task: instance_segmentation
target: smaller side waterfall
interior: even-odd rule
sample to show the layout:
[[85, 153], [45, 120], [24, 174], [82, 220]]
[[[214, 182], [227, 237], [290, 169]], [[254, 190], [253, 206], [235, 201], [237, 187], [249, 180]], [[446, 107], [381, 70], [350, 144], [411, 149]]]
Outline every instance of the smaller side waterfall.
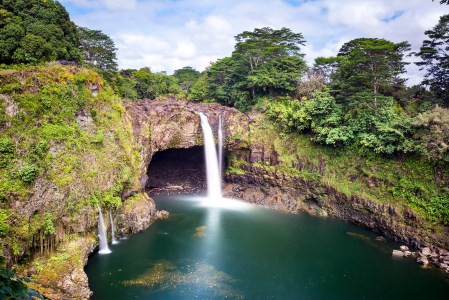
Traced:
[[199, 113], [201, 120], [201, 126], [203, 131], [204, 139], [204, 144], [206, 163], [206, 170], [207, 184], [208, 198], [217, 200], [222, 198], [221, 189], [221, 183], [219, 174], [217, 152], [215, 146], [212, 130], [209, 123], [207, 117], [203, 113]]
[[99, 253], [102, 254], [106, 254], [111, 253], [111, 252], [108, 246], [108, 241], [106, 232], [105, 227], [103, 216], [100, 208], [98, 207], [99, 214], [98, 218], [98, 227], [99, 247]]
[[218, 139], [218, 161], [219, 169], [220, 183], [222, 183], [223, 169], [223, 116], [221, 113], [219, 116]]
[[109, 213], [110, 217], [111, 231], [112, 240], [112, 244], [114, 244], [118, 243], [115, 237], [115, 229], [113, 220], [112, 216], [112, 212], [110, 208]]

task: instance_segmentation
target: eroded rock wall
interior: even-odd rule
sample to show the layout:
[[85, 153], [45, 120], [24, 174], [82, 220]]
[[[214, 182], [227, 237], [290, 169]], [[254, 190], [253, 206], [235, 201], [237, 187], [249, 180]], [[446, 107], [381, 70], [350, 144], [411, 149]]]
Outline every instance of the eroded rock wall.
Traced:
[[225, 131], [226, 143], [229, 148], [235, 148], [244, 147], [240, 142], [244, 140], [248, 140], [249, 128], [249, 121], [248, 117], [235, 109], [215, 104], [198, 103], [165, 99], [161, 100], [143, 100], [127, 103], [126, 108], [132, 122], [135, 142], [139, 145], [139, 152], [141, 156], [140, 173], [139, 180], [143, 191], [148, 178], [146, 171], [153, 155], [159, 151], [174, 148], [188, 148], [203, 144], [203, 138], [199, 115], [200, 111], [207, 116], [216, 136], [217, 136], [219, 114], [223, 115], [225, 122]]

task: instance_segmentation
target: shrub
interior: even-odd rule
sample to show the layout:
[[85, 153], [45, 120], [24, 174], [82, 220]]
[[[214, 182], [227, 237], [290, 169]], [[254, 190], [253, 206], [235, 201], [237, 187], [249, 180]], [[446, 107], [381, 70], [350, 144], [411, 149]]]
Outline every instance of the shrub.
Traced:
[[38, 166], [35, 164], [29, 163], [25, 163], [23, 167], [22, 168], [20, 175], [21, 180], [26, 183], [29, 183], [33, 182], [37, 175], [38, 171]]
[[0, 153], [14, 153], [15, 151], [15, 146], [13, 140], [8, 137], [4, 137], [0, 138]]
[[50, 213], [46, 213], [43, 226], [42, 227], [43, 230], [45, 235], [51, 235], [55, 234], [55, 229], [52, 220], [52, 214]]

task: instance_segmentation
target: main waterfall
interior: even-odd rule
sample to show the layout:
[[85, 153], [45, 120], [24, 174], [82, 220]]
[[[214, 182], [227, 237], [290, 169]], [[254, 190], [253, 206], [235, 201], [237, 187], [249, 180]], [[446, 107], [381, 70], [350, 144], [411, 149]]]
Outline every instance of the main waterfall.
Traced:
[[213, 134], [207, 118], [203, 113], [199, 113], [201, 120], [201, 124], [203, 132], [204, 140], [205, 151], [206, 165], [207, 185], [208, 199], [218, 199], [222, 198], [221, 187], [221, 175], [219, 171], [217, 154], [215, 146]]

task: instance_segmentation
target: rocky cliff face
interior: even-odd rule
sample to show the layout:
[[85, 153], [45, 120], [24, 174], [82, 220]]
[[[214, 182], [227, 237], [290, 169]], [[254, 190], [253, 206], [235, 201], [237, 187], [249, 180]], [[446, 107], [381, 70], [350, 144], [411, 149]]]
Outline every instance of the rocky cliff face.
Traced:
[[[261, 115], [255, 114], [250, 117], [249, 134], [245, 135], [250, 139], [241, 143], [244, 147], [229, 148], [228, 157], [228, 167], [224, 192], [225, 196], [241, 199], [270, 208], [283, 210], [294, 213], [302, 209], [314, 215], [335, 217], [370, 229], [392, 239], [417, 247], [433, 245], [449, 249], [449, 227], [427, 220], [404, 202], [392, 202], [377, 196], [383, 185], [392, 184], [378, 175], [375, 167], [370, 167], [371, 176], [364, 175], [360, 170], [364, 166], [362, 162], [355, 162], [347, 159], [347, 170], [336, 169], [332, 160], [332, 149], [330, 155], [310, 154], [321, 149], [317, 145], [310, 149], [310, 143], [299, 140], [298, 136], [279, 133]], [[387, 168], [398, 168], [397, 173], [408, 171], [401, 162], [396, 162]], [[360, 190], [361, 184], [365, 191], [356, 193], [343, 189], [348, 185]], [[354, 171], [349, 171], [349, 164], [355, 165]], [[345, 173], [346, 179], [336, 172]], [[336, 180], [337, 175], [341, 178]]]
[[227, 133], [227, 144], [229, 148], [240, 148], [242, 139], [248, 139], [249, 129], [249, 120], [247, 116], [232, 108], [226, 107], [216, 104], [208, 104], [178, 101], [173, 99], [171, 100], [144, 100], [128, 103], [126, 109], [131, 119], [134, 135], [135, 142], [139, 145], [141, 159], [139, 180], [141, 189], [144, 189], [148, 178], [146, 170], [153, 156], [156, 152], [168, 149], [175, 149], [188, 148], [203, 144], [203, 137], [198, 112], [206, 114], [212, 127], [215, 132], [215, 136], [218, 129], [218, 119], [220, 114], [224, 115]]

